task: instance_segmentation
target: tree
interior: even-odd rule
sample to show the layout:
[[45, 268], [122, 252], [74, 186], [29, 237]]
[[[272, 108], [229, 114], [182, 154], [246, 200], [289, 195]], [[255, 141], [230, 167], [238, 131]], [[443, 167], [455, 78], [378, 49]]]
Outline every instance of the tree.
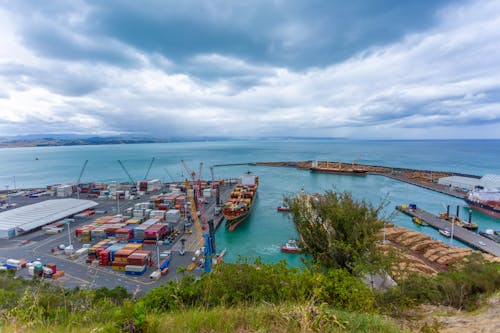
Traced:
[[293, 198], [288, 197], [284, 200], [291, 209], [296, 228], [301, 237], [301, 247], [303, 252], [312, 256], [313, 263], [325, 268], [343, 268], [352, 273], [369, 270], [370, 267], [375, 267], [381, 258], [377, 248], [378, 232], [383, 226], [383, 222], [377, 217], [384, 206], [383, 202], [377, 207], [363, 200], [359, 201], [354, 200], [351, 193], [347, 192], [337, 193], [333, 191], [327, 191], [322, 195], [300, 194]]

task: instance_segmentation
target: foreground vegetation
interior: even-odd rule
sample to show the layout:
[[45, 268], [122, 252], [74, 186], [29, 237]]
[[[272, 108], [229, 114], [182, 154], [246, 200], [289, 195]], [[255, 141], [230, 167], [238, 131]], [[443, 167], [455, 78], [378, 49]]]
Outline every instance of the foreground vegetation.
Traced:
[[250, 263], [244, 261], [237, 264], [219, 264], [214, 271], [198, 280], [189, 275], [177, 282], [171, 281], [153, 290], [139, 299], [135, 299], [122, 288], [89, 290], [67, 290], [42, 281], [16, 279], [6, 274], [0, 274], [0, 327], [5, 331], [36, 331], [87, 332], [97, 328], [107, 332], [231, 332], [238, 331], [255, 332], [317, 332], [334, 331], [399, 332], [398, 326], [379, 315], [399, 316], [407, 309], [422, 304], [448, 305], [469, 310], [477, 309], [487, 296], [500, 290], [500, 264], [467, 263], [462, 271], [443, 273], [435, 277], [413, 276], [397, 287], [385, 292], [374, 292], [345, 270], [312, 271], [287, 268], [284, 262], [278, 264]]
[[[448, 272], [432, 277], [413, 275], [388, 291], [373, 291], [360, 281], [364, 272], [373, 270], [380, 257], [373, 245], [376, 239], [373, 234], [381, 227], [376, 218], [380, 209], [352, 200], [349, 194], [327, 193], [326, 197], [302, 206], [293, 206], [294, 213], [299, 214], [307, 209], [313, 222], [308, 224], [306, 215], [302, 216], [301, 232], [309, 245], [303, 247], [313, 259], [306, 269], [289, 268], [284, 261], [276, 264], [263, 263], [258, 258], [254, 263], [241, 258], [237, 264], [221, 263], [212, 272], [197, 279], [188, 274], [178, 281], [169, 281], [137, 299], [120, 287], [110, 290], [103, 288], [95, 290], [87, 289], [68, 290], [39, 280], [26, 281], [5, 273], [0, 274], [0, 332], [30, 331], [73, 332], [312, 332], [400, 332], [399, 328], [387, 316], [399, 318], [408, 310], [422, 304], [448, 305], [459, 309], [473, 310], [478, 308], [488, 296], [500, 290], [500, 263], [483, 263], [481, 257], [471, 257]], [[422, 331], [435, 332], [438, 328], [424, 327]], [[368, 226], [355, 221], [365, 221]]]

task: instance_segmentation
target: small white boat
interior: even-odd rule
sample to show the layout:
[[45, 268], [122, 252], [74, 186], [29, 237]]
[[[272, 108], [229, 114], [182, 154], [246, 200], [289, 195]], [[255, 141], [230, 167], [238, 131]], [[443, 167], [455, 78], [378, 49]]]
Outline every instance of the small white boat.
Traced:
[[449, 238], [451, 237], [451, 234], [449, 230], [444, 230], [440, 229], [439, 232], [442, 235]]

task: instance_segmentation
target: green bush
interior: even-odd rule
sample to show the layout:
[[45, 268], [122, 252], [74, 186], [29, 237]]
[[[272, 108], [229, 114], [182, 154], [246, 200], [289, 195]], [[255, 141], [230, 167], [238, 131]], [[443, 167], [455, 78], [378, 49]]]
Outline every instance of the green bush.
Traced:
[[336, 270], [330, 270], [324, 274], [318, 273], [314, 274], [314, 280], [313, 296], [320, 302], [324, 302], [329, 304], [335, 308], [353, 311], [360, 311], [365, 312], [373, 310], [375, 300], [372, 291], [358, 279], [345, 270], [338, 269]]
[[470, 263], [462, 263], [448, 272], [441, 273], [434, 277], [418, 275], [412, 275], [407, 279], [403, 281], [396, 287], [390, 290], [377, 295], [377, 304], [384, 309], [399, 309], [420, 304], [430, 304], [451, 306], [459, 309], [472, 310], [481, 305], [481, 301], [486, 297], [500, 290], [500, 264], [496, 263], [484, 263], [473, 258], [469, 258]]

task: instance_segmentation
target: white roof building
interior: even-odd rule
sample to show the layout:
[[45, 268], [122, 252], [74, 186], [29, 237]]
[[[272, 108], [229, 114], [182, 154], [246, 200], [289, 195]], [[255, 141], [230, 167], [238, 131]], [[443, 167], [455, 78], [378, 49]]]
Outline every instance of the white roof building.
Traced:
[[17, 235], [37, 228], [50, 223], [57, 221], [98, 205], [95, 201], [67, 198], [65, 199], [58, 199], [48, 200], [33, 204], [17, 208], [0, 213], [0, 238], [11, 238]]
[[457, 176], [444, 177], [439, 179], [438, 182], [440, 184], [463, 189], [469, 190], [473, 190], [476, 186], [480, 186], [486, 189], [494, 191], [500, 191], [500, 175], [492, 174], [487, 174], [480, 178]]

